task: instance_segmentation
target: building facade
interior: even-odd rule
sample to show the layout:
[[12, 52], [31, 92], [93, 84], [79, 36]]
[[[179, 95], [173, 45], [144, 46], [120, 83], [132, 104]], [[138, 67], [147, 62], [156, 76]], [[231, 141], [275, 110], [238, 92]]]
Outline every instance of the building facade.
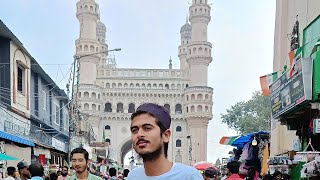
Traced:
[[69, 101], [65, 92], [59, 88], [55, 82], [48, 76], [35, 59], [31, 56], [18, 39], [2, 21], [0, 21], [0, 151], [17, 158], [17, 161], [9, 161], [7, 166], [16, 166], [19, 161], [23, 160], [30, 164], [33, 161], [38, 161], [44, 164], [48, 161], [52, 164], [63, 165], [65, 160], [67, 160], [69, 134], [68, 107]]
[[[320, 11], [320, 1], [314, 0], [298, 1], [300, 0], [276, 0], [276, 20], [275, 24], [274, 47], [273, 72], [281, 70], [286, 64], [289, 68], [289, 59], [288, 54], [291, 50], [290, 49], [290, 40], [288, 40], [288, 35], [291, 33], [296, 21], [296, 16], [298, 15], [300, 38], [300, 45], [301, 47], [303, 29], [319, 15]], [[276, 120], [272, 120], [271, 142], [270, 151], [271, 155], [283, 154], [294, 149], [299, 139], [296, 135], [296, 131], [288, 130], [288, 126], [282, 124]]]
[[151, 102], [163, 105], [168, 109], [172, 117], [171, 129], [172, 133], [169, 145], [168, 158], [173, 161], [192, 165], [196, 162], [206, 160], [207, 152], [207, 131], [208, 123], [212, 118], [212, 101], [213, 89], [207, 86], [208, 76], [208, 67], [212, 60], [211, 53], [212, 45], [207, 40], [207, 26], [211, 19], [210, 12], [211, 8], [206, 0], [193, 0], [189, 10], [189, 20], [180, 28], [181, 38], [181, 43], [177, 50], [180, 61], [180, 69], [174, 69], [169, 65], [169, 69], [146, 69], [116, 68], [114, 61], [105, 53], [108, 49], [106, 42], [106, 26], [100, 21], [99, 6], [94, 0], [79, 0], [77, 4], [77, 15], [80, 25], [80, 35], [76, 42], [76, 57], [80, 57], [79, 76], [80, 81], [78, 94], [81, 111], [89, 116], [87, 120], [92, 125], [98, 141], [105, 141], [109, 143], [108, 152], [108, 157], [122, 164], [124, 156], [131, 150], [132, 146], [130, 139], [131, 135], [130, 128], [130, 116], [138, 106], [146, 102]]

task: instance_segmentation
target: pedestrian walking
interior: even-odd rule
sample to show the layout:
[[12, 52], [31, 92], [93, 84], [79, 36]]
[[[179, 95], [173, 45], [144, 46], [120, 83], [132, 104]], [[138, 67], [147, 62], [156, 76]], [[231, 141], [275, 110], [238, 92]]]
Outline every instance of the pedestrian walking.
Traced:
[[89, 154], [85, 149], [81, 148], [77, 148], [71, 151], [71, 158], [72, 166], [75, 171], [75, 174], [68, 179], [70, 180], [102, 180], [101, 178], [90, 173], [89, 173], [88, 169], [89, 159]]
[[29, 170], [31, 175], [31, 180], [43, 180], [44, 176], [44, 170], [43, 166], [39, 163], [33, 163], [29, 166]]
[[29, 169], [27, 168], [29, 167], [27, 163], [28, 162], [22, 161], [17, 164], [18, 172], [20, 176], [19, 178], [16, 178], [16, 180], [26, 180], [31, 178]]
[[238, 173], [239, 173], [240, 164], [241, 163], [236, 161], [232, 161], [227, 164], [228, 173], [229, 177], [225, 179], [228, 180], [242, 180], [244, 179], [240, 177]]
[[171, 123], [171, 118], [169, 112], [162, 106], [156, 104], [150, 103], [145, 103], [138, 107], [135, 113], [132, 114], [131, 119], [131, 139], [134, 149], [142, 159], [144, 164], [142, 167], [135, 168], [129, 173], [128, 178], [129, 180], [146, 179], [169, 180], [173, 179], [196, 180], [204, 180], [200, 174], [195, 168], [178, 163], [170, 162], [167, 158], [169, 140], [171, 135], [170, 127]]
[[130, 171], [129, 169], [124, 169], [123, 174], [123, 180], [127, 180], [128, 175]]
[[15, 176], [16, 168], [12, 166], [8, 166], [10, 167], [7, 167], [7, 173], [8, 177], [4, 179], [7, 180], [15, 180]]
[[110, 177], [109, 180], [116, 180], [117, 179], [116, 175], [117, 175], [116, 169], [112, 167], [112, 168], [109, 169], [109, 173]]
[[204, 172], [204, 180], [218, 180], [218, 171], [211, 167], [209, 168], [207, 168]]

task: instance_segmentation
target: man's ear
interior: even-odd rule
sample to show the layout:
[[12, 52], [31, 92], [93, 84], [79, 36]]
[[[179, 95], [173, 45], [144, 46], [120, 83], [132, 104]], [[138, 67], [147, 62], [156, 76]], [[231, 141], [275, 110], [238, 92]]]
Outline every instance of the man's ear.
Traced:
[[170, 129], [167, 129], [163, 134], [163, 141], [166, 143], [168, 143], [170, 139], [171, 133]]

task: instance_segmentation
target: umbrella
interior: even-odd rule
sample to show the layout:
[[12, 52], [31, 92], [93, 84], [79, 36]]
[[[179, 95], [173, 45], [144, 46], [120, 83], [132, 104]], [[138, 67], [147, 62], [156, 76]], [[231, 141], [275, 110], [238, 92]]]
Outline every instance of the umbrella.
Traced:
[[4, 154], [0, 153], [0, 160], [19, 160], [17, 158]]
[[202, 162], [199, 162], [193, 165], [193, 167], [199, 170], [205, 170], [210, 167], [211, 167], [215, 168], [213, 164], [205, 161], [200, 161]]

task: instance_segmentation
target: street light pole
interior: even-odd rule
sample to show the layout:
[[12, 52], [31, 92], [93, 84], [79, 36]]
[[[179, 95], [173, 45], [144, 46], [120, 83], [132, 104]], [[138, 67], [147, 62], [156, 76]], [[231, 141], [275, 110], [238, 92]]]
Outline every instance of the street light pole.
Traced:
[[[75, 100], [74, 99], [74, 90], [75, 74], [76, 66], [79, 61], [82, 57], [93, 56], [91, 55], [101, 54], [114, 51], [121, 51], [121, 48], [117, 48], [113, 49], [100, 52], [86, 54], [80, 55], [77, 56], [77, 55], [74, 56], [73, 69], [73, 74], [72, 83], [71, 88], [72, 86], [71, 95], [71, 101]], [[71, 140], [70, 123], [70, 119], [72, 122], [73, 131], [75, 131], [75, 127], [76, 125], [74, 121], [75, 120], [74, 111], [74, 102], [72, 102], [71, 104], [70, 102], [69, 115], [69, 136], [68, 141], [69, 145], [68, 152], [68, 162], [70, 161], [71, 145]]]
[[188, 135], [187, 138], [188, 139], [190, 140], [189, 149], [189, 153], [190, 167], [192, 164], [192, 148], [191, 135]]

